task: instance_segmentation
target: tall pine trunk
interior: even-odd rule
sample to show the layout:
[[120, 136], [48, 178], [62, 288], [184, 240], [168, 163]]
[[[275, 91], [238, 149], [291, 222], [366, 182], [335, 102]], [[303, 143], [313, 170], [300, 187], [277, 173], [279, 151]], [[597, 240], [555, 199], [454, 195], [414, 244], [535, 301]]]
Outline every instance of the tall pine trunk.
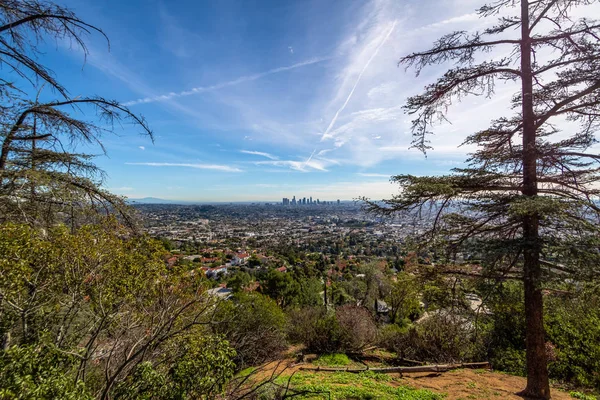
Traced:
[[[540, 285], [541, 273], [539, 258], [540, 254], [539, 221], [539, 215], [533, 214], [526, 216], [523, 221], [524, 269], [524, 292], [526, 323], [527, 377], [527, 388], [521, 393], [532, 398], [550, 399], [550, 393], [545, 345], [545, 335], [543, 323], [543, 299]], [[533, 104], [533, 81], [531, 61], [532, 51], [529, 24], [529, 0], [521, 0], [521, 21], [522, 25], [521, 52], [523, 139], [523, 195], [533, 198], [538, 195], [537, 176], [536, 126]]]

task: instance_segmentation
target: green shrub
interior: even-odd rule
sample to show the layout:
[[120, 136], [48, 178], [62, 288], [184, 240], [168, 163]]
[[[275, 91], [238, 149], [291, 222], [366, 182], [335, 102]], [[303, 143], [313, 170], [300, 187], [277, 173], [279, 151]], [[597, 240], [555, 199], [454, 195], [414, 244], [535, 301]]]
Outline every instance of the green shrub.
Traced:
[[[600, 388], [600, 293], [596, 290], [568, 286], [570, 292], [569, 296], [552, 294], [545, 297], [545, 325], [547, 345], [549, 356], [549, 373], [551, 378], [580, 386]], [[525, 353], [525, 325], [522, 284], [518, 283], [505, 283], [490, 296], [489, 306], [492, 312], [486, 323], [482, 324], [485, 343], [488, 349], [488, 357], [495, 369], [518, 375], [525, 375], [526, 370]]]
[[410, 327], [407, 332], [394, 338], [394, 351], [402, 358], [432, 362], [453, 362], [471, 360], [474, 356], [477, 347], [472, 341], [472, 326], [470, 322], [461, 317], [442, 312], [435, 312], [424, 320]]
[[328, 312], [325, 307], [305, 307], [300, 309], [290, 311], [289, 318], [290, 324], [288, 328], [288, 336], [293, 343], [304, 344], [307, 351], [321, 354], [338, 352], [339, 346], [340, 329], [334, 312]]
[[216, 336], [202, 336], [190, 334], [172, 343], [166, 350], [163, 359], [166, 363], [160, 361], [154, 364], [150, 362], [140, 363], [132, 372], [115, 390], [114, 397], [121, 400], [135, 400], [150, 399], [155, 400], [212, 398], [223, 391], [225, 385], [233, 375], [235, 366], [232, 360], [236, 353], [223, 338]]
[[17, 399], [46, 399], [83, 400], [92, 398], [82, 381], [75, 382], [73, 373], [76, 357], [65, 353], [53, 346], [44, 344], [36, 346], [14, 346], [0, 352], [0, 398], [4, 400]]
[[389, 351], [394, 352], [398, 349], [401, 344], [404, 337], [408, 331], [408, 327], [401, 327], [396, 324], [386, 324], [379, 329], [377, 341], [378, 345], [379, 346]]
[[526, 376], [526, 353], [524, 349], [504, 348], [506, 349], [499, 349], [494, 352], [494, 356], [490, 360], [494, 369], [515, 375], [522, 376]]
[[586, 386], [600, 389], [600, 293], [584, 290], [573, 298], [553, 298], [547, 303], [546, 324], [546, 331], [548, 339], [555, 347], [555, 360], [549, 364], [549, 372], [553, 378], [580, 386]]
[[320, 356], [314, 363], [315, 365], [324, 366], [332, 366], [330, 367], [339, 366], [343, 366], [350, 365], [351, 361], [346, 354], [336, 353], [331, 354], [325, 354]]
[[525, 347], [525, 323], [523, 289], [522, 284], [515, 282], [506, 282], [493, 289], [494, 291], [488, 294], [487, 306], [492, 314], [483, 318], [483, 322], [479, 326], [480, 334], [487, 350], [482, 358], [485, 358], [491, 362], [494, 369], [521, 376], [525, 376], [526, 370]]
[[258, 293], [242, 293], [237, 293], [231, 301], [222, 302], [218, 308], [216, 318], [219, 322], [213, 325], [214, 332], [224, 335], [237, 353], [235, 360], [238, 369], [259, 364], [277, 358], [287, 346], [286, 333], [287, 319], [284, 313], [274, 300]]
[[576, 399], [583, 400], [598, 400], [598, 397], [597, 397], [593, 395], [589, 395], [579, 392], [569, 392], [570, 396]]
[[365, 308], [349, 305], [339, 307], [334, 311], [328, 310], [324, 307], [308, 307], [290, 312], [290, 322], [289, 337], [293, 342], [305, 344], [307, 350], [318, 354], [355, 352], [360, 350], [366, 346], [375, 342], [377, 334], [377, 328], [370, 313]]
[[305, 345], [309, 351], [321, 354], [324, 353], [331, 353], [341, 351], [341, 347], [340, 340], [342, 332], [335, 314], [334, 312], [328, 312], [321, 318], [313, 322], [312, 329], [313, 335], [308, 337], [308, 339]]

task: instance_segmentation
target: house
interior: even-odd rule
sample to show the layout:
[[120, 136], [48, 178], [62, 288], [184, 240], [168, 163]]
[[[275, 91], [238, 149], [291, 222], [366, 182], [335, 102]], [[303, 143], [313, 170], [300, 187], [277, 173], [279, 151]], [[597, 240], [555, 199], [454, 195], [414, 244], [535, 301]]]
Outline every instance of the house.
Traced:
[[239, 253], [235, 254], [231, 261], [231, 264], [234, 265], [240, 265], [246, 263], [250, 257], [250, 254], [243, 252], [245, 253]]
[[488, 307], [487, 307], [483, 304], [483, 300], [476, 294], [471, 293], [467, 293], [465, 296], [467, 302], [469, 307], [472, 311], [476, 313], [480, 313], [488, 315], [492, 314]]
[[220, 265], [222, 266], [211, 268], [209, 268], [206, 272], [206, 276], [209, 278], [217, 279], [222, 275], [227, 275], [228, 271], [228, 267], [225, 265]]
[[180, 257], [176, 255], [172, 255], [172, 256], [167, 258], [165, 261], [167, 265], [167, 267], [173, 267], [177, 262]]
[[287, 272], [287, 268], [284, 266], [277, 268], [277, 271], [284, 273]]
[[385, 315], [389, 313], [390, 309], [386, 302], [383, 300], [379, 299], [375, 301], [375, 310], [378, 315]]
[[207, 294], [210, 296], [217, 297], [221, 299], [226, 300], [232, 297], [233, 293], [233, 291], [232, 290], [225, 287], [219, 287], [207, 290]]

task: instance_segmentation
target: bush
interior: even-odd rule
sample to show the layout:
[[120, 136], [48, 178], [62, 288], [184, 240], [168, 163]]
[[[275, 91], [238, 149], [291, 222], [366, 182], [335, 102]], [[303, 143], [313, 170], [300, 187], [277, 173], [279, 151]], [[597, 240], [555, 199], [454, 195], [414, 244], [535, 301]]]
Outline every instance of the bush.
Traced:
[[[600, 293], [596, 290], [570, 288], [570, 297], [550, 295], [545, 298], [545, 324], [547, 347], [549, 353], [549, 373], [551, 378], [581, 386], [600, 388], [600, 319]], [[525, 325], [522, 283], [505, 283], [492, 294], [489, 305], [492, 312], [484, 334], [488, 352], [488, 357], [495, 369], [519, 375], [525, 375], [526, 370], [525, 353]]]
[[232, 360], [236, 353], [223, 338], [216, 336], [200, 336], [196, 334], [190, 334], [172, 343], [165, 351], [163, 358], [154, 364], [148, 361], [140, 363], [132, 372], [115, 390], [115, 398], [124, 400], [153, 399], [158, 400], [212, 398], [223, 391], [226, 383], [233, 375], [235, 365]]
[[286, 333], [287, 320], [285, 314], [275, 301], [266, 296], [256, 293], [238, 293], [232, 300], [221, 303], [217, 312], [217, 319], [219, 323], [215, 324], [213, 328], [216, 333], [223, 334], [237, 353], [235, 360], [238, 369], [242, 369], [248, 366], [260, 364], [277, 358], [283, 350], [287, 348]]
[[371, 344], [375, 343], [377, 332], [377, 328], [370, 312], [364, 308], [352, 305], [344, 305], [336, 309], [336, 317], [340, 330], [340, 347], [346, 352], [357, 352]]
[[566, 382], [570, 382], [580, 386], [587, 386], [600, 389], [600, 294], [585, 290], [576, 297], [568, 299], [560, 298], [551, 298], [547, 305], [546, 330], [548, 339], [556, 348], [555, 353], [556, 357], [549, 365], [549, 372], [553, 378]]
[[505, 348], [503, 349], [495, 349], [493, 358], [491, 360], [493, 368], [497, 370], [520, 376], [526, 376], [526, 351], [522, 349]]
[[401, 327], [396, 324], [386, 324], [381, 327], [378, 333], [377, 343], [379, 347], [381, 347], [389, 351], [394, 352], [398, 349], [408, 331], [408, 327]]
[[347, 305], [338, 308], [334, 311], [328, 311], [323, 307], [309, 307], [290, 312], [291, 325], [289, 331], [289, 336], [292, 341], [304, 344], [308, 351], [320, 354], [343, 352], [357, 352], [366, 346], [375, 342], [377, 330], [371, 314], [365, 309], [361, 307]]
[[505, 282], [493, 290], [488, 296], [488, 306], [491, 312], [490, 316], [484, 318], [485, 322], [481, 324], [482, 331], [481, 335], [487, 349], [487, 358], [495, 369], [517, 375], [524, 376], [526, 372], [525, 345], [525, 337], [526, 329], [524, 309], [523, 287], [521, 283], [513, 282]]
[[463, 318], [443, 312], [436, 312], [428, 317], [423, 321], [409, 328], [406, 334], [393, 336], [394, 349], [400, 358], [410, 359], [433, 362], [452, 362], [468, 360], [472, 359], [475, 347], [472, 342], [472, 325]]
[[82, 381], [75, 382], [71, 373], [74, 366], [75, 357], [60, 351], [54, 346], [38, 345], [40, 346], [14, 346], [4, 351], [0, 351], [0, 398], [5, 400], [16, 399], [63, 399], [68, 400], [93, 399]]
[[307, 307], [300, 309], [291, 311], [289, 315], [290, 325], [288, 329], [288, 336], [292, 342], [305, 345], [307, 351], [321, 354], [324, 353], [335, 353], [339, 348], [339, 326], [335, 317], [335, 313], [330, 312], [324, 307]]

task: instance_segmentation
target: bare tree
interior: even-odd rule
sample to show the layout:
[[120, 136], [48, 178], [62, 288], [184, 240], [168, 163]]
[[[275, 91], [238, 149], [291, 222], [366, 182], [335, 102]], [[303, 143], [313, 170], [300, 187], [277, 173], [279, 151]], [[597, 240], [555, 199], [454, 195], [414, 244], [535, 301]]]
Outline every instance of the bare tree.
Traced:
[[[34, 85], [38, 79], [49, 84], [63, 96], [68, 99], [68, 91], [54, 76], [53, 72], [48, 69], [36, 59], [39, 54], [38, 45], [49, 37], [58, 40], [66, 39], [76, 43], [87, 56], [87, 49], [84, 36], [92, 32], [96, 32], [108, 39], [102, 30], [79, 19], [72, 11], [51, 2], [36, 0], [1, 0], [0, 5], [0, 66], [5, 65], [18, 76], [28, 80]], [[0, 80], [2, 90], [13, 88], [11, 81]]]
[[[39, 45], [48, 39], [71, 41], [87, 55], [86, 35], [95, 32], [106, 37], [102, 30], [81, 20], [70, 10], [50, 2], [35, 0], [0, 0], [0, 66], [7, 67], [8, 73], [0, 82], [0, 221], [10, 220], [48, 226], [58, 217], [73, 224], [90, 210], [120, 213], [130, 225], [133, 221], [122, 198], [101, 189], [103, 174], [93, 162], [93, 155], [79, 153], [78, 145], [96, 145], [104, 152], [101, 139], [103, 134], [114, 131], [114, 123], [130, 122], [140, 127], [142, 134], [152, 137], [152, 132], [144, 119], [116, 101], [97, 97], [82, 96], [72, 97], [51, 71], [40, 60]], [[47, 86], [60, 95], [60, 100], [39, 102], [39, 94]], [[28, 83], [38, 92], [37, 99], [28, 99], [26, 88], [19, 86]], [[93, 113], [95, 118], [88, 120], [84, 118]]]

